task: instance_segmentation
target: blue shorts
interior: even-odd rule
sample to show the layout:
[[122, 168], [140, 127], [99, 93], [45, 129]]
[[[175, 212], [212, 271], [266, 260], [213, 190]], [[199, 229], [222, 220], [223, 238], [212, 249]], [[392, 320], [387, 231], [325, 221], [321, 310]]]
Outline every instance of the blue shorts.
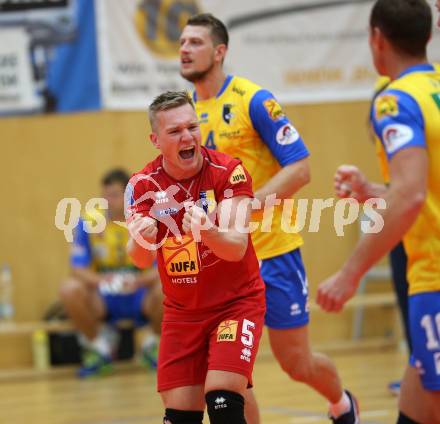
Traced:
[[142, 310], [142, 305], [144, 298], [148, 293], [148, 288], [144, 287], [137, 289], [134, 293], [126, 294], [112, 294], [104, 293], [106, 294], [99, 293], [105, 304], [107, 311], [107, 316], [105, 320], [114, 325], [117, 321], [129, 319], [133, 320], [136, 326], [140, 326], [145, 325], [148, 321]]
[[409, 296], [409, 321], [412, 344], [412, 354], [410, 360], [410, 365], [416, 367], [419, 373], [423, 385], [426, 390], [440, 390], [440, 291], [432, 292], [422, 293]]
[[301, 327], [309, 323], [308, 298], [308, 288], [307, 279], [299, 248], [290, 252], [271, 258], [262, 260], [260, 270], [263, 279], [266, 287], [266, 309], [265, 324], [269, 327], [275, 329], [287, 329]]

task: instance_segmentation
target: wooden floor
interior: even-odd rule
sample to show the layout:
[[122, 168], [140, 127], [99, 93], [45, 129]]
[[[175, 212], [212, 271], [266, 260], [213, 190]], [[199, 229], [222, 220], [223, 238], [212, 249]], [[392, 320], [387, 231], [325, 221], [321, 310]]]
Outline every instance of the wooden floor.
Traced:
[[[18, 424], [120, 424], [161, 423], [162, 411], [161, 401], [155, 390], [155, 375], [153, 371], [119, 369], [111, 376], [99, 379], [80, 381], [73, 377], [70, 371], [66, 375], [45, 379], [39, 378], [7, 380], [0, 381], [0, 423]], [[397, 399], [388, 394], [386, 387], [388, 382], [401, 376], [406, 362], [405, 355], [393, 350], [384, 352], [375, 352], [333, 355], [345, 385], [357, 394], [360, 402], [363, 424], [388, 424], [395, 423]], [[261, 410], [263, 424], [312, 424], [329, 423], [326, 414], [327, 407], [324, 400], [307, 387], [290, 381], [279, 369], [277, 365], [268, 354], [258, 360], [255, 372], [255, 389]]]

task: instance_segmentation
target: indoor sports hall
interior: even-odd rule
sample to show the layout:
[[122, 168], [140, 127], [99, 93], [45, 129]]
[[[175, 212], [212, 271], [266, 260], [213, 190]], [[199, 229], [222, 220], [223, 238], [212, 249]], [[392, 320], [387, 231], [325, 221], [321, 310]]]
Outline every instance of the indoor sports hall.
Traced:
[[[365, 237], [373, 240], [394, 220], [392, 237], [401, 229], [401, 235], [390, 248], [407, 235], [418, 214], [409, 225], [402, 215], [386, 215], [394, 179], [422, 169], [395, 165], [401, 147], [411, 142], [415, 129], [395, 123], [382, 130], [381, 119], [399, 119], [405, 107], [400, 103], [393, 84], [399, 75], [382, 78], [375, 67], [388, 48], [392, 53], [382, 61], [390, 68], [395, 57], [408, 57], [387, 38], [388, 33], [369, 21], [375, 0], [0, 0], [0, 157], [2, 205], [0, 217], [0, 424], [99, 424], [184, 423], [164, 418], [165, 407], [157, 388], [157, 376], [166, 364], [160, 351], [162, 319], [170, 304], [161, 289], [165, 273], [177, 292], [194, 288], [209, 250], [202, 251], [189, 232], [195, 251], [183, 248], [171, 256], [158, 246], [156, 260], [143, 271], [135, 266], [126, 244], [133, 242], [129, 215], [137, 190], [127, 180], [159, 156], [154, 134], [161, 134], [148, 118], [165, 123], [166, 109], [149, 114], [149, 106], [162, 92], [186, 90], [195, 105], [195, 143], [219, 151], [228, 143], [227, 155], [244, 161], [228, 178], [232, 188], [252, 177], [254, 194], [261, 192], [263, 176], [273, 168], [271, 184], [293, 162], [283, 162], [283, 152], [304, 142], [309, 178], [286, 195], [264, 186], [279, 201], [247, 216], [264, 235], [263, 247], [279, 253], [259, 255], [260, 247], [254, 243], [262, 274], [264, 263], [289, 250], [284, 248], [293, 233], [307, 274], [298, 274], [304, 303], [294, 300], [287, 307], [287, 317], [310, 316], [301, 347], [287, 346], [285, 352], [300, 349], [324, 353], [333, 362], [343, 386], [358, 400], [361, 424], [414, 423], [398, 420], [400, 385], [413, 350], [426, 343], [434, 373], [440, 376], [440, 313], [424, 316], [417, 325], [426, 342], [409, 339], [408, 294], [407, 271], [422, 254], [416, 249], [408, 267], [385, 253], [371, 261], [358, 277], [351, 296], [332, 306], [325, 290], [332, 275], [344, 281], [347, 264], [355, 256], [381, 250], [387, 241], [378, 237], [362, 254], [356, 247]], [[216, 345], [242, 341], [241, 361], [253, 362], [253, 389], [261, 419], [249, 418], [244, 400], [244, 412], [247, 424], [329, 424], [329, 402], [293, 372], [294, 366], [280, 366], [282, 350], [271, 349], [272, 337], [265, 326], [259, 345], [252, 325], [241, 328], [225, 320], [212, 332]], [[434, 138], [440, 128], [440, 57], [439, 0], [414, 0], [432, 13], [432, 33], [422, 65], [431, 79], [430, 105], [420, 107], [427, 139]], [[148, 201], [157, 208], [156, 224], [173, 231], [174, 219], [189, 210], [174, 199], [174, 193], [157, 186]], [[187, 20], [196, 15], [209, 13], [222, 20], [229, 34], [229, 45], [208, 32], [208, 47], [188, 29]], [[432, 249], [440, 238], [440, 216], [431, 214], [417, 237], [429, 237]], [[209, 187], [200, 189], [200, 211], [209, 217], [221, 202]], [[428, 175], [427, 195], [417, 212], [436, 199], [436, 176]], [[362, 181], [336, 174], [340, 165], [352, 165], [362, 173]], [[222, 84], [215, 90], [207, 84], [215, 65]], [[214, 280], [231, 284], [240, 277], [219, 271]], [[190, 77], [186, 70], [196, 68], [205, 48], [213, 52]], [[439, 292], [435, 266], [428, 269], [434, 277], [428, 292]], [[358, 192], [370, 183], [382, 189], [362, 196]], [[440, 394], [440, 383], [421, 388], [423, 392]], [[436, 168], [435, 159], [421, 164], [423, 172]], [[270, 239], [274, 226], [281, 226], [282, 237]], [[278, 325], [277, 338], [290, 328], [287, 322]], [[203, 128], [215, 118], [217, 122], [206, 136]], [[176, 190], [192, 190], [176, 178]], [[203, 423], [210, 423], [211, 411], [205, 411]], [[315, 386], [328, 375], [314, 375]], [[425, 370], [416, 358], [422, 383]], [[401, 6], [413, 0], [390, 0]], [[399, 194], [410, 199], [410, 187]], [[440, 424], [433, 417], [422, 424]], [[237, 77], [251, 80], [241, 86]], [[410, 35], [406, 45], [415, 45]]]

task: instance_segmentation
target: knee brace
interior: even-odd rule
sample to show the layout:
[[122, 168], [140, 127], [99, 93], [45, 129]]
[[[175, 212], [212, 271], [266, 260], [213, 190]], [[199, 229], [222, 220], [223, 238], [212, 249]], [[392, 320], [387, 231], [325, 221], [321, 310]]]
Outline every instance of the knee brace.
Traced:
[[397, 424], [420, 424], [418, 423], [407, 416], [401, 412], [399, 412], [398, 421], [397, 419]]
[[166, 408], [165, 412], [165, 416], [162, 424], [202, 424], [204, 411], [189, 411], [179, 410], [168, 408]]
[[239, 393], [223, 390], [215, 390], [207, 393], [205, 396], [209, 418], [211, 424], [247, 424], [244, 415], [244, 398]]

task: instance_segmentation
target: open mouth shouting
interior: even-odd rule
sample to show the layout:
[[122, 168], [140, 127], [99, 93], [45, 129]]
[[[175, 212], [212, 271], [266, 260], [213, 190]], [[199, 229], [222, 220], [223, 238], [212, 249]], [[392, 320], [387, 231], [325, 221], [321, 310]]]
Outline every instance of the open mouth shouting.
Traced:
[[191, 147], [187, 147], [179, 151], [179, 157], [185, 160], [189, 160], [193, 158], [195, 154], [195, 147], [193, 146], [189, 146]]

